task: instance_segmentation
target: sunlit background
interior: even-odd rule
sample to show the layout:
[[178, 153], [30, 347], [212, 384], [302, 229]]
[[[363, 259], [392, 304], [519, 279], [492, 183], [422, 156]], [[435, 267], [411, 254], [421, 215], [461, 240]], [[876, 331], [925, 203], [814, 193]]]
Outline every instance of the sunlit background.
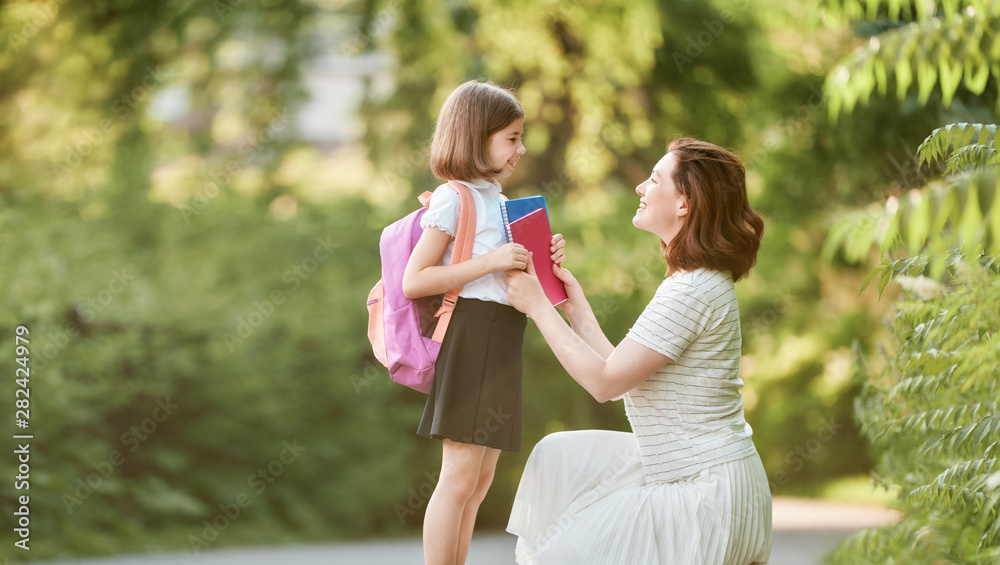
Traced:
[[[612, 342], [622, 338], [665, 274], [658, 241], [630, 226], [638, 198], [633, 192], [673, 138], [690, 135], [733, 149], [745, 162], [751, 203], [766, 219], [766, 235], [752, 276], [737, 285], [742, 316], [744, 403], [774, 494], [901, 505], [894, 497], [924, 483], [892, 480], [906, 461], [888, 459], [877, 430], [862, 434], [854, 409], [883, 413], [874, 400], [899, 363], [892, 319], [899, 285], [863, 285], [880, 260], [911, 257], [950, 231], [996, 249], [1000, 204], [993, 204], [996, 182], [988, 171], [944, 208], [953, 215], [907, 231], [920, 217], [919, 197], [945, 173], [943, 161], [919, 162], [915, 150], [935, 128], [954, 122], [993, 123], [996, 119], [1000, 16], [990, 2], [667, 0], [348, 1], [334, 0], [95, 0], [6, 1], [0, 10], [0, 364], [8, 376], [0, 426], [11, 434], [31, 432], [30, 493], [14, 489], [16, 440], [3, 440], [1, 524], [13, 523], [17, 495], [30, 494], [31, 552], [20, 551], [5, 525], [0, 558], [35, 559], [418, 535], [440, 463], [440, 443], [414, 436], [425, 396], [391, 382], [367, 343], [365, 298], [379, 276], [378, 240], [382, 227], [419, 206], [415, 196], [438, 185], [426, 162], [435, 117], [446, 96], [464, 79], [487, 79], [515, 89], [524, 108], [526, 157], [503, 187], [508, 196], [546, 195], [554, 230], [566, 234], [568, 259]], [[629, 430], [621, 403], [598, 404], [568, 377], [533, 327], [526, 336], [523, 452], [501, 456], [494, 485], [479, 514], [478, 528], [503, 530], [529, 448], [548, 432], [586, 428]], [[940, 381], [932, 393], [958, 406], [983, 405], [963, 415], [890, 428], [904, 438], [986, 421], [995, 413], [995, 344], [976, 357], [986, 376], [952, 394]], [[30, 330], [30, 420], [26, 430], [14, 427], [15, 327]], [[910, 286], [934, 298], [964, 274], [953, 259], [947, 266], [896, 270]], [[985, 270], [980, 317], [964, 326], [980, 345], [996, 333], [996, 266]], [[968, 548], [996, 528], [996, 481], [976, 487], [989, 503]], [[977, 461], [995, 457], [998, 425], [976, 440]], [[902, 32], [913, 45], [890, 52], [886, 45]], [[929, 249], [940, 256], [961, 246], [949, 240]], [[944, 458], [925, 482], [964, 458]], [[993, 462], [971, 476], [996, 478]], [[928, 408], [903, 406], [900, 418]]]

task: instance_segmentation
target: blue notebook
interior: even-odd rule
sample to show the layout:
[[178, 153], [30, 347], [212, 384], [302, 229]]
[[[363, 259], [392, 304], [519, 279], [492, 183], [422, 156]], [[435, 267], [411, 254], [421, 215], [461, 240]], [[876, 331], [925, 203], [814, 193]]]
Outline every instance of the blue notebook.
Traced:
[[545, 209], [547, 215], [547, 208], [544, 196], [536, 195], [517, 199], [505, 200], [500, 201], [501, 212], [504, 224], [507, 228], [507, 241], [511, 243], [512, 239], [510, 232], [509, 227], [511, 223], [525, 216], [538, 209]]

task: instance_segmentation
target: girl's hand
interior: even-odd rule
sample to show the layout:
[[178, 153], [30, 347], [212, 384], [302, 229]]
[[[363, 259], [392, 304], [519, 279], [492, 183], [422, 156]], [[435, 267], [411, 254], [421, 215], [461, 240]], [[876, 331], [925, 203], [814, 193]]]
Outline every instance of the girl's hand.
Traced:
[[550, 250], [551, 252], [551, 259], [557, 266], [561, 266], [566, 261], [565, 250], [566, 242], [561, 234], [556, 234], [552, 237]]
[[522, 245], [514, 243], [509, 243], [487, 254], [492, 261], [492, 265], [491, 272], [501, 272], [513, 270], [524, 270], [530, 262], [530, 255], [526, 248]]
[[529, 259], [526, 270], [509, 270], [504, 274], [507, 287], [507, 297], [512, 306], [530, 316], [546, 307], [550, 307], [550, 303], [537, 277], [529, 255]]
[[565, 251], [566, 241], [561, 234], [555, 234], [552, 239], [551, 248], [552, 253], [551, 258], [554, 263], [553, 267], [553, 271], [558, 278], [564, 283], [569, 300], [557, 305], [557, 307], [568, 313], [572, 312], [577, 305], [586, 303], [586, 299], [579, 284], [570, 272], [562, 268], [562, 264], [566, 261]]

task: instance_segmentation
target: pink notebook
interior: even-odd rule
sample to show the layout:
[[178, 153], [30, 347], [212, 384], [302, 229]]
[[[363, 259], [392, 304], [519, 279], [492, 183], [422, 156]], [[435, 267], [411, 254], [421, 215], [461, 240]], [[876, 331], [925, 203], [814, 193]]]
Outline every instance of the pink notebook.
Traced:
[[552, 271], [553, 264], [550, 251], [552, 235], [550, 225], [545, 208], [539, 208], [507, 225], [508, 235], [513, 242], [523, 245], [532, 254], [532, 262], [537, 276], [547, 297], [554, 306], [568, 299], [564, 285]]

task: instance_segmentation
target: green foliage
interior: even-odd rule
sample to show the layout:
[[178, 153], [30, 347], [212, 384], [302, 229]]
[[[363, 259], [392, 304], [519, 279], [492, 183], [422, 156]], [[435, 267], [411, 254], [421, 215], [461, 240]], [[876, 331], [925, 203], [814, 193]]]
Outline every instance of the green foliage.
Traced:
[[[864, 434], [878, 455], [877, 483], [902, 494], [896, 502], [905, 513], [899, 523], [861, 532], [842, 543], [829, 557], [831, 563], [995, 563], [1000, 555], [1000, 473], [996, 455], [1000, 439], [1000, 423], [997, 419], [1000, 353], [996, 338], [1000, 322], [1000, 271], [1000, 205], [995, 144], [997, 126], [962, 122], [935, 129], [917, 149], [918, 166], [945, 159], [947, 177], [842, 218], [831, 229], [822, 254], [830, 261], [841, 251], [847, 261], [862, 262], [874, 246], [886, 259], [869, 276], [864, 285], [877, 278], [879, 295], [892, 281], [904, 288], [892, 323], [897, 350], [886, 354], [882, 371], [869, 370], [854, 412]], [[999, 52], [995, 48], [1000, 13], [995, 3], [916, 3], [916, 21], [880, 33], [832, 72], [827, 81], [833, 117], [858, 103], [867, 104], [874, 88], [885, 95], [889, 75], [895, 73], [898, 98], [905, 99], [916, 67], [918, 90], [916, 104], [927, 105], [935, 84], [941, 88], [941, 105], [948, 107], [962, 82], [972, 93], [983, 93], [990, 76], [1000, 75]], [[860, 17], [861, 2], [836, 3], [851, 17]], [[886, 5], [868, 1], [865, 17], [874, 21]], [[901, 17], [900, 3], [888, 3], [889, 19]]]
[[863, 19], [874, 20], [885, 18], [894, 22], [913, 19], [924, 20], [932, 18], [942, 12], [947, 15], [953, 15], [969, 7], [978, 10], [987, 9], [993, 3], [989, 0], [965, 0], [923, 1], [913, 2], [906, 0], [824, 0], [823, 5], [826, 12], [835, 19], [851, 21]]
[[[389, 489], [384, 485], [418, 485], [424, 469], [433, 469], [431, 454], [414, 453], [409, 425], [418, 417], [417, 398], [366, 363], [365, 310], [356, 306], [378, 273], [369, 256], [378, 230], [353, 220], [373, 213], [369, 205], [346, 199], [301, 213], [294, 223], [264, 218], [254, 207], [222, 195], [196, 222], [186, 223], [178, 210], [162, 204], [146, 214], [162, 227], [157, 244], [149, 245], [119, 234], [135, 229], [126, 215], [95, 222], [44, 209], [5, 209], [0, 215], [6, 234], [28, 234], [15, 245], [0, 245], [0, 269], [19, 276], [3, 278], [0, 289], [7, 299], [0, 313], [3, 341], [13, 344], [12, 329], [22, 323], [30, 329], [33, 452], [31, 462], [32, 558], [70, 558], [82, 555], [146, 551], [153, 547], [179, 552], [246, 544], [356, 536], [375, 530], [390, 534], [403, 529], [393, 505], [407, 505], [407, 488]], [[0, 511], [12, 516], [16, 492], [11, 481], [3, 483]], [[234, 521], [223, 516], [240, 495], [250, 497]], [[14, 477], [16, 458], [0, 460], [0, 473]], [[295, 456], [286, 450], [286, 442], [304, 449]], [[335, 249], [325, 256], [320, 240]]]
[[833, 563], [883, 563], [887, 562], [926, 563], [993, 563], [1000, 554], [1000, 487], [997, 448], [1000, 443], [1000, 421], [996, 399], [1000, 397], [1000, 348], [997, 343], [997, 330], [1000, 326], [1000, 281], [995, 264], [987, 260], [984, 267], [977, 262], [956, 262], [956, 271], [937, 292], [929, 297], [916, 278], [896, 277], [907, 291], [899, 301], [893, 326], [899, 349], [886, 356], [884, 369], [865, 382], [856, 413], [863, 431], [879, 454], [878, 485], [903, 493], [898, 503], [905, 513], [899, 524], [860, 533], [843, 543], [831, 557]]
[[[994, 439], [1000, 436], [1000, 414], [977, 421], [975, 424], [940, 433], [928, 442], [921, 456], [939, 456], [945, 452], [956, 452], [963, 448], [967, 452], [977, 452], [984, 453], [991, 457], [995, 455], [1000, 444]], [[999, 369], [994, 369], [994, 374], [1000, 376]]]
[[958, 248], [973, 253], [983, 249], [993, 254], [1000, 253], [1000, 198], [998, 198], [998, 177], [993, 170], [982, 173], [949, 177], [931, 184], [922, 190], [913, 190], [905, 195], [889, 197], [885, 203], [845, 214], [833, 225], [822, 252], [825, 259], [830, 260], [840, 251], [847, 261], [855, 263], [865, 261], [873, 246], [883, 254], [899, 249], [913, 255], [926, 253], [932, 257], [934, 275], [940, 274], [945, 266], [944, 258], [952, 248]]
[[[829, 73], [826, 86], [830, 99], [829, 109], [831, 118], [835, 120], [842, 111], [851, 112], [858, 103], [865, 105], [874, 91], [885, 97], [892, 79], [895, 84], [897, 98], [902, 99], [908, 95], [916, 78], [917, 104], [926, 105], [936, 86], [940, 91], [942, 105], [947, 109], [960, 86], [975, 94], [982, 94], [991, 83], [995, 89], [1000, 79], [1000, 50], [996, 49], [1000, 23], [1000, 7], [994, 2], [916, 2], [914, 11], [909, 2], [891, 1], [887, 3], [873, 0], [866, 2], [865, 18], [873, 20], [880, 16], [882, 8], [887, 8], [890, 20], [916, 16], [916, 20], [882, 32], [857, 49]], [[860, 16], [862, 3], [856, 0], [845, 2], [831, 2], [833, 14], [850, 17]]]
[[[996, 146], [997, 126], [992, 124], [976, 124], [958, 123], [935, 129], [918, 148], [916, 153], [920, 166], [945, 158], [947, 165], [946, 173], [952, 173], [962, 169], [986, 169], [999, 163]], [[949, 152], [954, 152], [949, 157]]]

